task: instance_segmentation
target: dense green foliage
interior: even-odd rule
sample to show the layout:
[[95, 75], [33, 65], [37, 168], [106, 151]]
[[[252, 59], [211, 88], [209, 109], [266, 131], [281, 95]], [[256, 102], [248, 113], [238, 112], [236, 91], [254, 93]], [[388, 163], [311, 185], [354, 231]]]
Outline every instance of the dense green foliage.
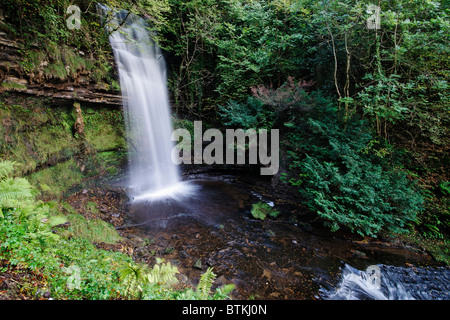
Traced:
[[[311, 208], [334, 230], [344, 226], [363, 235], [376, 236], [382, 229], [394, 232], [406, 231], [416, 219], [422, 207], [423, 200], [415, 185], [407, 179], [407, 173], [391, 168], [392, 158], [384, 154], [385, 150], [373, 146], [375, 142], [366, 123], [358, 117], [348, 118], [345, 123], [341, 122], [332, 102], [317, 92], [308, 94], [300, 86], [294, 86], [291, 80], [276, 90], [259, 88], [257, 97], [262, 105], [270, 101], [277, 111], [278, 118], [270, 122], [277, 123], [283, 120], [283, 151], [286, 155], [286, 164], [290, 170], [282, 175], [281, 179], [295, 186]], [[252, 108], [253, 101], [251, 105], [241, 104], [238, 108], [243, 111], [237, 116], [229, 112], [224, 115], [233, 122], [245, 127], [254, 116], [263, 114]], [[253, 205], [252, 213], [255, 217], [262, 218], [266, 215], [261, 213], [261, 207]]]
[[[353, 123], [349, 120], [346, 128], [340, 127], [336, 120], [309, 118], [307, 123], [308, 129], [312, 131], [313, 135], [302, 144], [306, 157], [300, 164], [296, 158], [294, 166], [300, 169], [300, 179], [293, 183], [297, 185], [302, 182], [300, 191], [309, 201], [310, 206], [317, 212], [319, 216], [327, 220], [332, 230], [336, 230], [341, 226], [345, 226], [363, 235], [376, 236], [382, 229], [395, 232], [406, 231], [420, 211], [423, 200], [420, 194], [415, 189], [414, 184], [408, 181], [406, 173], [389, 167], [383, 159], [375, 159], [379, 156], [370, 154], [366, 148], [372, 140], [369, 134], [360, 134], [365, 128], [358, 123]], [[318, 146], [322, 147], [320, 151], [316, 150]], [[305, 135], [303, 130], [299, 135]]]
[[[450, 74], [450, 8], [447, 1], [416, 0], [393, 0], [376, 2], [380, 9], [380, 29], [367, 29], [367, 22], [374, 13], [367, 10], [370, 0], [271, 0], [188, 0], [141, 1], [109, 0], [105, 4], [117, 9], [125, 9], [148, 17], [158, 42], [165, 51], [170, 70], [169, 81], [170, 92], [179, 117], [207, 120], [209, 126], [280, 129], [282, 166], [280, 176], [275, 176], [294, 188], [299, 200], [305, 202], [318, 218], [332, 229], [347, 228], [362, 235], [376, 236], [382, 232], [404, 232], [413, 230], [426, 238], [448, 240], [450, 229], [449, 193], [450, 93], [448, 81]], [[117, 89], [107, 36], [98, 16], [93, 2], [84, 0], [77, 2], [82, 12], [81, 30], [68, 30], [65, 24], [67, 6], [73, 1], [4, 0], [0, 7], [6, 18], [0, 28], [14, 37], [26, 39], [21, 66], [24, 72], [51, 80], [74, 81], [82, 74], [110, 89]], [[96, 131], [87, 136], [98, 149], [105, 144]], [[111, 127], [99, 125], [98, 131], [113, 131]], [[100, 118], [93, 116], [86, 121], [94, 123]], [[259, 217], [262, 209], [255, 207], [253, 211]], [[182, 123], [189, 128], [189, 121]]]
[[49, 100], [29, 97], [10, 97], [5, 93], [1, 98], [5, 97], [6, 103], [0, 102], [0, 135], [4, 138], [0, 140], [0, 158], [20, 162], [20, 166], [16, 168], [16, 173], [26, 175], [31, 184], [41, 192], [41, 197], [52, 198], [59, 198], [70, 187], [88, 177], [95, 176], [103, 172], [116, 173], [125, 156], [124, 151], [125, 147], [124, 126], [121, 109], [94, 108], [83, 104], [81, 108], [84, 121], [84, 137], [79, 137], [73, 128], [76, 120], [76, 113], [72, 105], [50, 105]]
[[175, 103], [194, 117], [199, 117], [236, 127], [278, 128], [282, 130], [283, 152], [286, 156], [284, 180], [298, 188], [313, 210], [335, 229], [344, 226], [362, 234], [375, 235], [381, 231], [402, 231], [415, 226], [423, 235], [442, 238], [449, 230], [448, 196], [442, 194], [440, 184], [448, 182], [449, 108], [449, 7], [445, 2], [429, 1], [380, 1], [380, 29], [368, 29], [367, 20], [375, 13], [368, 11], [369, 1], [245, 1], [231, 0], [217, 1], [168, 1], [171, 12], [158, 37], [160, 43], [169, 53], [172, 68], [170, 83]]
[[[23, 178], [11, 177], [16, 163], [4, 160], [0, 165], [0, 273], [15, 268], [41, 275], [42, 281], [28, 288], [26, 283], [21, 284], [23, 292], [29, 297], [39, 298], [46, 291], [50, 292], [52, 297], [58, 299], [182, 299], [186, 297], [202, 299], [226, 299], [233, 288], [229, 286], [217, 289], [214, 294], [209, 291], [214, 280], [212, 270], [207, 270], [200, 280], [199, 288], [196, 293], [189, 288], [184, 289], [172, 287], [178, 282], [174, 274], [178, 273], [177, 268], [161, 260], [152, 267], [137, 265], [127, 253], [98, 249], [93, 243], [105, 242], [116, 243], [121, 239], [113, 227], [116, 236], [107, 238], [106, 234], [112, 232], [103, 220], [100, 225], [94, 221], [82, 224], [83, 217], [74, 218], [73, 209], [64, 214], [65, 209], [35, 200], [36, 190]], [[67, 231], [57, 227], [69, 221], [71, 225]], [[96, 226], [96, 230], [88, 231]]]

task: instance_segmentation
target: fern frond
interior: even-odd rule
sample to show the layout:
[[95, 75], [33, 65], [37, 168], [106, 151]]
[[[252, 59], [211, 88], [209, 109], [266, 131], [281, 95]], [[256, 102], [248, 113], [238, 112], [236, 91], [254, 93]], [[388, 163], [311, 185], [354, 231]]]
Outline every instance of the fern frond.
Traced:
[[235, 285], [231, 283], [232, 284], [227, 284], [221, 287], [217, 288], [213, 297], [221, 300], [227, 299], [231, 299], [230, 298], [229, 294], [235, 289]]
[[133, 299], [138, 298], [142, 292], [142, 286], [147, 280], [146, 274], [145, 272], [145, 268], [138, 265], [127, 264], [124, 268], [121, 269], [119, 273], [120, 279], [124, 285], [124, 289], [122, 293], [124, 296]]
[[201, 299], [207, 299], [211, 292], [211, 288], [214, 281], [217, 275], [212, 272], [213, 268], [209, 267], [204, 274], [201, 275], [199, 282], [197, 286], [197, 292], [199, 295]]
[[198, 296], [196, 292], [191, 288], [188, 289], [177, 296], [177, 300], [198, 300]]
[[161, 285], [169, 285], [176, 284], [178, 281], [175, 275], [179, 272], [176, 266], [172, 266], [170, 262], [165, 263], [156, 264], [147, 275], [149, 283], [153, 283]]
[[25, 199], [29, 199], [33, 197], [33, 192], [34, 188], [26, 179], [22, 178], [6, 178], [0, 182], [0, 204], [4, 200], [11, 200], [18, 199], [16, 200]]
[[13, 172], [15, 168], [14, 168], [17, 164], [16, 162], [7, 160], [5, 160], [0, 162], [0, 180], [1, 180], [11, 175]]

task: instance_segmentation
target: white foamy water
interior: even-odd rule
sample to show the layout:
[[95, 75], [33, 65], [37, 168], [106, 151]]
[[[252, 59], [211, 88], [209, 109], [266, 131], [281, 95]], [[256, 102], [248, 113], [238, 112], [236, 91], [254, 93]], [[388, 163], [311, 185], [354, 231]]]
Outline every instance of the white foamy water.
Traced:
[[322, 299], [339, 300], [448, 300], [450, 296], [450, 269], [445, 267], [428, 268], [412, 267], [398, 267], [386, 265], [377, 265], [379, 271], [378, 275], [369, 272], [356, 269], [347, 264], [342, 269], [341, 279], [335, 288], [331, 288], [322, 290], [323, 295]]
[[[179, 183], [181, 182], [178, 166], [172, 162], [171, 155], [173, 144], [171, 140], [172, 128], [170, 107], [168, 98], [165, 61], [160, 49], [151, 38], [151, 34], [146, 28], [146, 21], [140, 17], [129, 15], [124, 11], [113, 14], [106, 6], [99, 6], [105, 17], [109, 11], [108, 24], [109, 30], [116, 30], [110, 35], [109, 39], [118, 68], [123, 99], [123, 106], [126, 125], [129, 153], [129, 175], [128, 192], [130, 197], [136, 201], [147, 199], [151, 200], [162, 197], [171, 197], [173, 192], [177, 196], [188, 190], [188, 185]], [[120, 26], [126, 16], [126, 21]]]

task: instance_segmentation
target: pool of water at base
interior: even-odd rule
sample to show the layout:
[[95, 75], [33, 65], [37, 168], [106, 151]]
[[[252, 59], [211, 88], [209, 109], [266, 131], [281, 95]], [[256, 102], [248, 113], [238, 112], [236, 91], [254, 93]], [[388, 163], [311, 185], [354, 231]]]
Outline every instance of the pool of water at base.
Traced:
[[[217, 179], [201, 177], [188, 180], [195, 190], [190, 196], [137, 202], [131, 205], [127, 223], [137, 225], [127, 231], [143, 239], [148, 239], [147, 244], [137, 248], [140, 259], [152, 264], [157, 256], [177, 266], [184, 281], [194, 286], [206, 268], [211, 267], [217, 276], [214, 287], [234, 282], [236, 287], [231, 297], [236, 299], [449, 299], [450, 285], [450, 268], [438, 264], [427, 254], [407, 247], [374, 240], [370, 241], [351, 235], [340, 233], [333, 233], [302, 220], [301, 215], [275, 199], [250, 191], [248, 187], [234, 182], [232, 177]], [[250, 215], [251, 204], [261, 201], [267, 202], [283, 213], [275, 219], [257, 220]], [[297, 213], [298, 219], [292, 219]]]

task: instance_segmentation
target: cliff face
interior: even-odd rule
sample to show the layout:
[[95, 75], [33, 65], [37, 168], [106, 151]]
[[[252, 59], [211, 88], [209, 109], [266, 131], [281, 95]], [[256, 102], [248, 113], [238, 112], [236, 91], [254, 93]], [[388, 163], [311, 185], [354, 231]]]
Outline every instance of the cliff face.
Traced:
[[[21, 44], [14, 40], [9, 38], [6, 33], [0, 31], [0, 94], [6, 92], [17, 93], [37, 97], [43, 97], [50, 98], [59, 103], [70, 103], [74, 101], [99, 105], [112, 106], [121, 106], [121, 96], [120, 91], [108, 89], [106, 84], [93, 82], [89, 77], [89, 72], [82, 69], [73, 71], [74, 76], [62, 80], [57, 77], [50, 76], [44, 72], [49, 62], [44, 60], [37, 67], [32, 70], [27, 70], [23, 65], [24, 58], [22, 52], [23, 50]], [[68, 73], [70, 73], [70, 64], [63, 66]], [[76, 54], [82, 55], [81, 51]]]
[[20, 164], [19, 171], [28, 176], [31, 182], [40, 189], [43, 195], [56, 196], [87, 177], [115, 170], [118, 162], [123, 160], [126, 144], [122, 113], [122, 98], [117, 84], [114, 89], [104, 81], [95, 81], [93, 75], [97, 71], [94, 64], [89, 64], [93, 57], [85, 57], [81, 51], [71, 52], [68, 47], [59, 49], [58, 56], [62, 59], [55, 59], [48, 55], [42, 54], [43, 50], [37, 44], [25, 47], [21, 39], [12, 39], [5, 33], [0, 31], [0, 159], [7, 159], [15, 161]]

